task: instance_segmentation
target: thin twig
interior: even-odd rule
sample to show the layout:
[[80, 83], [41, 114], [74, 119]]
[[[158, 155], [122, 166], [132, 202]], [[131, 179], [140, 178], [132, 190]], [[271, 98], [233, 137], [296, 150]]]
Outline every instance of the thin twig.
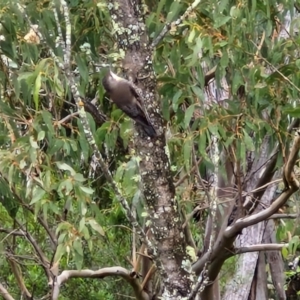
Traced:
[[58, 124], [62, 124], [64, 123], [75, 116], [78, 116], [79, 114], [78, 110], [77, 112], [72, 113], [65, 117], [59, 121], [58, 120]]
[[195, 0], [187, 9], [183, 14], [183, 15], [179, 17], [176, 21], [169, 23], [165, 24], [164, 28], [162, 30], [159, 35], [155, 38], [151, 45], [152, 48], [156, 47], [160, 41], [161, 41], [171, 28], [177, 27], [188, 17], [192, 10], [194, 10], [198, 5], [201, 1], [202, 0]]

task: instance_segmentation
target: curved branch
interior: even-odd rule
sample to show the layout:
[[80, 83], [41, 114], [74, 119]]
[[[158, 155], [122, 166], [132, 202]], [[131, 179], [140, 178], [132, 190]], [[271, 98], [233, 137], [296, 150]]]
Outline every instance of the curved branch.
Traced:
[[31, 298], [32, 296], [28, 290], [25, 284], [20, 266], [18, 264], [12, 257], [13, 256], [7, 256], [7, 259], [10, 265], [12, 272], [13, 273], [19, 287], [23, 296], [26, 296], [26, 298]]
[[[0, 228], [0, 232], [6, 233], [9, 235], [5, 236], [7, 237], [11, 235], [17, 236], [21, 236], [23, 237], [25, 236], [24, 232], [16, 230], [17, 229], [10, 229]], [[3, 238], [5, 239], [7, 238]]]
[[57, 277], [53, 287], [52, 300], [57, 300], [59, 295], [60, 290], [60, 286], [65, 282], [72, 278], [95, 278], [100, 279], [104, 278], [108, 276], [120, 276], [130, 284], [134, 291], [136, 298], [140, 300], [149, 300], [148, 294], [144, 291], [143, 291], [138, 279], [133, 277], [131, 273], [126, 269], [122, 267], [108, 267], [104, 268], [94, 271], [88, 269], [79, 271], [75, 270], [65, 270]]
[[299, 189], [299, 181], [297, 180], [293, 171], [294, 166], [296, 163], [298, 157], [298, 153], [300, 148], [300, 132], [298, 131], [297, 130], [297, 135], [295, 138], [294, 143], [291, 150], [289, 157], [284, 169], [284, 177], [287, 182], [289, 186], [289, 187]]
[[233, 237], [237, 234], [242, 231], [243, 228], [256, 224], [264, 220], [268, 219], [272, 215], [277, 212], [280, 207], [288, 200], [290, 196], [298, 190], [300, 185], [294, 174], [293, 169], [297, 159], [300, 147], [300, 135], [298, 131], [294, 141], [288, 160], [284, 168], [284, 177], [289, 185], [288, 189], [281, 194], [270, 206], [270, 207], [258, 213], [242, 219], [237, 220], [237, 222], [225, 230], [224, 235], [229, 238]]
[[273, 244], [269, 243], [271, 244], [261, 244], [248, 246], [244, 247], [236, 248], [234, 250], [233, 255], [236, 255], [250, 252], [265, 251], [274, 251], [278, 250], [279, 251], [283, 249], [281, 248], [288, 247], [288, 244]]
[[[222, 265], [227, 258], [231, 257], [234, 252], [233, 244], [237, 236], [241, 233], [243, 229], [247, 227], [258, 223], [267, 219], [277, 212], [280, 207], [288, 200], [290, 196], [296, 192], [299, 188], [298, 181], [294, 178], [288, 172], [293, 172], [293, 168], [291, 168], [291, 164], [296, 161], [298, 154], [300, 146], [300, 137], [298, 133], [294, 140], [294, 142], [287, 163], [285, 167], [284, 174], [286, 174], [288, 179], [293, 179], [290, 181], [288, 181], [289, 187], [266, 209], [258, 213], [238, 220], [231, 226], [226, 229], [223, 234], [216, 243], [214, 247], [212, 258], [212, 262], [208, 271], [210, 280], [214, 280], [216, 277]], [[208, 254], [206, 253], [193, 265], [193, 269], [198, 275], [202, 271], [208, 258]]]
[[20, 231], [24, 233], [24, 235], [28, 240], [35, 250], [37, 254], [37, 255], [41, 261], [41, 266], [43, 267], [44, 271], [47, 276], [48, 280], [49, 281], [51, 277], [51, 272], [50, 274], [49, 267], [50, 265], [48, 260], [44, 253], [41, 249], [38, 244], [34, 238], [30, 233], [26, 231], [23, 225], [17, 220], [15, 220], [21, 230]]
[[2, 295], [4, 300], [14, 300], [16, 299], [11, 296], [11, 295], [4, 286], [0, 283], [0, 295]]
[[[35, 212], [34, 209], [24, 202], [22, 198], [20, 197], [15, 188], [15, 187], [10, 185], [6, 177], [1, 173], [0, 175], [3, 180], [5, 181], [7, 185], [9, 185], [13, 193], [13, 195], [20, 203], [23, 207], [24, 208], [30, 212], [33, 216], [35, 216]], [[44, 228], [48, 235], [53, 246], [56, 247], [57, 247], [57, 240], [54, 233], [51, 230], [48, 226], [47, 222], [39, 215], [35, 217], [37, 218], [37, 220], [42, 227]], [[18, 235], [19, 234], [14, 234], [14, 232], [10, 232], [10, 234]], [[3, 230], [2, 228], [2, 232], [6, 232]]]
[[62, 119], [58, 121], [58, 124], [62, 124], [66, 122], [70, 119], [74, 117], [79, 115], [79, 112], [76, 112], [72, 113], [68, 115]]
[[268, 218], [270, 219], [293, 219], [300, 218], [300, 215], [298, 214], [283, 214], [277, 213], [279, 214], [273, 214], [273, 215]]
[[297, 189], [289, 189], [281, 194], [270, 206], [270, 207], [258, 213], [242, 219], [238, 219], [234, 224], [226, 229], [224, 233], [224, 237], [231, 238], [235, 236], [240, 233], [243, 229], [247, 227], [258, 223], [262, 221], [267, 219], [276, 212], [277, 212], [280, 207], [289, 199], [291, 195], [297, 191]]
[[0, 284], [0, 295], [2, 295], [4, 300], [15, 300], [9, 293], [1, 283]]

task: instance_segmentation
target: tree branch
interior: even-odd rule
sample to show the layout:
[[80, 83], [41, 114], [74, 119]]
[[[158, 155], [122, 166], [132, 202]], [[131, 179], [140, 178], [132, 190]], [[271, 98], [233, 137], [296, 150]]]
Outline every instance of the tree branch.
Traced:
[[258, 213], [242, 219], [237, 220], [237, 222], [225, 230], [224, 235], [227, 237], [232, 237], [242, 231], [243, 228], [256, 224], [262, 221], [268, 219], [272, 215], [277, 212], [280, 207], [288, 200], [290, 196], [298, 190], [300, 185], [294, 174], [293, 170], [293, 166], [294, 166], [298, 157], [300, 146], [300, 135], [298, 131], [294, 139], [294, 143], [291, 150], [288, 160], [284, 168], [284, 176], [288, 183], [289, 188], [280, 195], [270, 206], [270, 207]]
[[8, 236], [11, 235], [17, 236], [21, 236], [24, 237], [25, 235], [23, 231], [19, 231], [15, 229], [10, 229], [0, 228], [0, 232], [3, 232], [8, 234]]
[[32, 296], [28, 290], [25, 284], [22, 274], [22, 272], [17, 262], [13, 259], [12, 255], [7, 255], [7, 259], [10, 265], [12, 273], [13, 273], [19, 287], [21, 291], [22, 296], [26, 295], [26, 298], [31, 298]]
[[250, 252], [265, 251], [274, 251], [278, 250], [279, 251], [283, 249], [281, 248], [288, 247], [288, 244], [260, 244], [258, 245], [253, 245], [245, 247], [235, 248], [233, 254], [234, 255], [236, 255]]
[[41, 266], [42, 266], [47, 276], [48, 280], [49, 281], [51, 277], [51, 272], [50, 274], [49, 267], [50, 265], [48, 260], [44, 253], [41, 249], [36, 241], [31, 234], [26, 231], [21, 223], [17, 220], [15, 220], [18, 225], [23, 233], [24, 233], [24, 235], [28, 240], [35, 250], [41, 262]]
[[53, 286], [52, 300], [57, 300], [60, 292], [60, 286], [67, 281], [72, 278], [94, 278], [101, 279], [110, 276], [119, 276], [121, 277], [130, 284], [134, 291], [135, 295], [138, 300], [150, 300], [148, 294], [144, 291], [143, 291], [141, 286], [137, 278], [132, 277], [130, 272], [126, 269], [122, 267], [106, 267], [108, 268], [103, 268], [96, 271], [90, 270], [89, 269], [80, 271], [74, 270], [66, 270], [61, 273], [56, 279]]
[[9, 293], [1, 283], [0, 284], [0, 295], [2, 295], [4, 300], [15, 300]]
[[300, 218], [300, 215], [298, 214], [275, 214], [271, 215], [268, 219], [293, 219]]
[[[298, 155], [299, 150], [300, 146], [300, 137], [298, 132], [294, 138], [294, 142], [290, 154], [289, 158], [284, 170], [288, 180], [290, 179], [289, 184], [289, 188], [280, 195], [267, 209], [263, 210], [256, 214], [237, 220], [233, 225], [228, 227], [220, 238], [215, 244], [212, 255], [211, 260], [212, 261], [210, 267], [208, 271], [208, 276], [210, 280], [215, 280], [216, 277], [222, 265], [227, 258], [231, 257], [234, 252], [233, 244], [237, 236], [241, 233], [243, 229], [247, 227], [258, 223], [267, 219], [277, 211], [289, 198], [289, 197], [299, 189], [299, 185], [297, 180], [293, 178], [289, 172], [293, 172], [293, 168], [291, 166], [292, 162], [295, 162]], [[205, 253], [193, 266], [193, 270], [198, 274], [202, 271], [205, 265], [208, 260], [208, 253]]]

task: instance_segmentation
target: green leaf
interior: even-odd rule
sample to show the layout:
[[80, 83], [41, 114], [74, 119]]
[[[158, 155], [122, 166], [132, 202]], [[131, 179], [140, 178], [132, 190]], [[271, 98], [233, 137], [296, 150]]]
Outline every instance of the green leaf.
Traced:
[[195, 104], [193, 104], [189, 106], [186, 111], [185, 114], [184, 120], [184, 124], [185, 128], [188, 128], [192, 117], [195, 109]]
[[193, 92], [200, 100], [204, 101], [205, 99], [205, 97], [202, 89], [197, 86], [192, 86], [191, 88]]
[[194, 40], [196, 34], [196, 30], [193, 28], [189, 35], [187, 41], [189, 42], [187, 43], [192, 43]]
[[56, 249], [54, 260], [54, 262], [56, 262], [60, 260], [62, 256], [66, 253], [66, 246], [63, 244], [59, 244], [57, 248]]
[[82, 250], [82, 246], [80, 242], [80, 246], [78, 243], [76, 246], [76, 250], [74, 254], [75, 263], [77, 270], [81, 270], [83, 262], [83, 254], [80, 254], [80, 251], [83, 252]]
[[1, 113], [4, 113], [10, 116], [13, 116], [15, 114], [15, 110], [13, 109], [4, 102], [1, 99], [0, 103], [0, 107]]
[[[181, 99], [182, 91], [180, 90], [178, 90], [173, 97], [172, 101], [172, 105], [174, 112], [176, 112], [178, 108], [178, 106], [182, 103], [183, 99]], [[168, 108], [167, 108], [168, 110], [170, 109]]]
[[38, 110], [39, 104], [39, 93], [41, 86], [41, 73], [39, 73], [35, 81], [35, 83], [33, 93], [33, 97], [35, 105], [35, 109]]
[[235, 70], [232, 82], [232, 93], [235, 95], [240, 86], [243, 85], [243, 80], [241, 75], [240, 72], [236, 71]]
[[80, 211], [82, 216], [84, 216], [87, 212], [87, 208], [86, 204], [82, 201], [80, 203]]
[[298, 117], [296, 118], [300, 117], [300, 107], [298, 106], [299, 107], [291, 108], [286, 108], [288, 109], [283, 108], [283, 112], [290, 115], [292, 117]]
[[166, 97], [165, 96], [162, 100], [162, 114], [164, 119], [168, 121], [170, 120], [170, 106], [169, 99]]
[[55, 135], [55, 133], [52, 122], [52, 116], [48, 111], [44, 110], [42, 112], [42, 116], [43, 120], [45, 123], [50, 134], [53, 136]]
[[58, 240], [58, 244], [62, 244], [63, 243], [66, 236], [67, 236], [67, 232], [63, 232], [59, 234]]
[[198, 151], [201, 155], [206, 156], [207, 139], [206, 132], [202, 132], [204, 131], [200, 132], [198, 142]]
[[94, 192], [95, 191], [91, 188], [83, 186], [79, 186], [81, 187], [79, 188], [87, 194], [93, 194]]
[[37, 140], [40, 141], [44, 139], [45, 137], [45, 131], [40, 131], [38, 134]]
[[19, 166], [21, 170], [25, 168], [27, 165], [26, 160], [22, 159], [19, 164]]
[[57, 192], [58, 192], [60, 197], [63, 198], [64, 196], [68, 196], [73, 189], [73, 185], [71, 181], [69, 180], [65, 180], [63, 181], [59, 184]]
[[214, 28], [216, 28], [216, 29], [226, 24], [231, 18], [231, 16], [229, 16], [219, 15], [215, 20], [214, 24]]
[[228, 66], [229, 60], [228, 54], [227, 51], [224, 51], [222, 54], [222, 56], [219, 63], [221, 64], [219, 65], [223, 68], [226, 68]]
[[288, 249], [285, 247], [283, 247], [281, 251], [283, 258], [286, 259], [288, 258], [288, 253], [289, 255]]
[[81, 256], [83, 256], [83, 252], [81, 240], [78, 238], [74, 241], [73, 245], [73, 249]]
[[91, 226], [93, 229], [94, 230], [98, 232], [101, 236], [105, 236], [105, 233], [102, 227], [93, 219], [89, 220], [90, 227]]
[[243, 129], [244, 136], [244, 140], [246, 147], [247, 150], [254, 151], [255, 149], [253, 142], [253, 138], [250, 137], [247, 132]]
[[89, 74], [88, 68], [87, 67], [87, 63], [80, 55], [76, 55], [75, 59], [78, 67], [81, 79], [82, 80], [86, 82], [88, 82]]
[[83, 232], [82, 231], [85, 226], [85, 217], [82, 217], [82, 218], [79, 223], [79, 232]]
[[291, 240], [289, 242], [289, 247], [288, 245], [289, 251], [289, 253], [293, 255], [294, 255], [300, 243], [300, 239], [299, 236], [293, 236]]
[[11, 164], [9, 168], [8, 177], [8, 181], [10, 185], [11, 186], [12, 186], [14, 182], [13, 177], [13, 176], [15, 172], [15, 168], [14, 164]]
[[83, 182], [86, 181], [86, 177], [85, 179], [84, 176], [82, 174], [78, 173], [77, 172], [74, 176], [74, 179], [79, 182]]
[[187, 170], [188, 172], [190, 169], [190, 164], [192, 149], [193, 141], [190, 137], [188, 140], [185, 140], [184, 145], [184, 163]]
[[209, 124], [209, 131], [214, 135], [217, 137], [219, 137], [219, 125], [211, 124]]
[[48, 151], [48, 155], [50, 155], [50, 156], [57, 153], [63, 146], [64, 143], [63, 140], [59, 139], [56, 139], [53, 141], [54, 143], [50, 149]]
[[184, 4], [179, 1], [172, 1], [171, 8], [170, 6], [169, 12], [166, 19], [166, 22], [170, 22], [177, 16], [183, 5]]
[[42, 199], [46, 193], [45, 190], [37, 186], [37, 187], [34, 188], [32, 194], [32, 198], [30, 204], [31, 205]]
[[65, 163], [61, 162], [56, 162], [57, 167], [61, 170], [70, 171], [70, 172], [73, 177], [76, 173], [74, 169]]

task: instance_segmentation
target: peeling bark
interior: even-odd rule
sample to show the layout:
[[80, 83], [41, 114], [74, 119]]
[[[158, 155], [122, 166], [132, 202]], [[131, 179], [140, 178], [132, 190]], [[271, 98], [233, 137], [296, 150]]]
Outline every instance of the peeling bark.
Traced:
[[[275, 288], [276, 294], [279, 300], [285, 300], [286, 296], [284, 288], [285, 281], [284, 280], [284, 266], [282, 256], [280, 251], [268, 251], [264, 254], [266, 255], [266, 260], [269, 265], [270, 270], [273, 284]], [[264, 244], [265, 243], [276, 243], [276, 238], [275, 225], [274, 220], [269, 220], [267, 224], [263, 239]]]

